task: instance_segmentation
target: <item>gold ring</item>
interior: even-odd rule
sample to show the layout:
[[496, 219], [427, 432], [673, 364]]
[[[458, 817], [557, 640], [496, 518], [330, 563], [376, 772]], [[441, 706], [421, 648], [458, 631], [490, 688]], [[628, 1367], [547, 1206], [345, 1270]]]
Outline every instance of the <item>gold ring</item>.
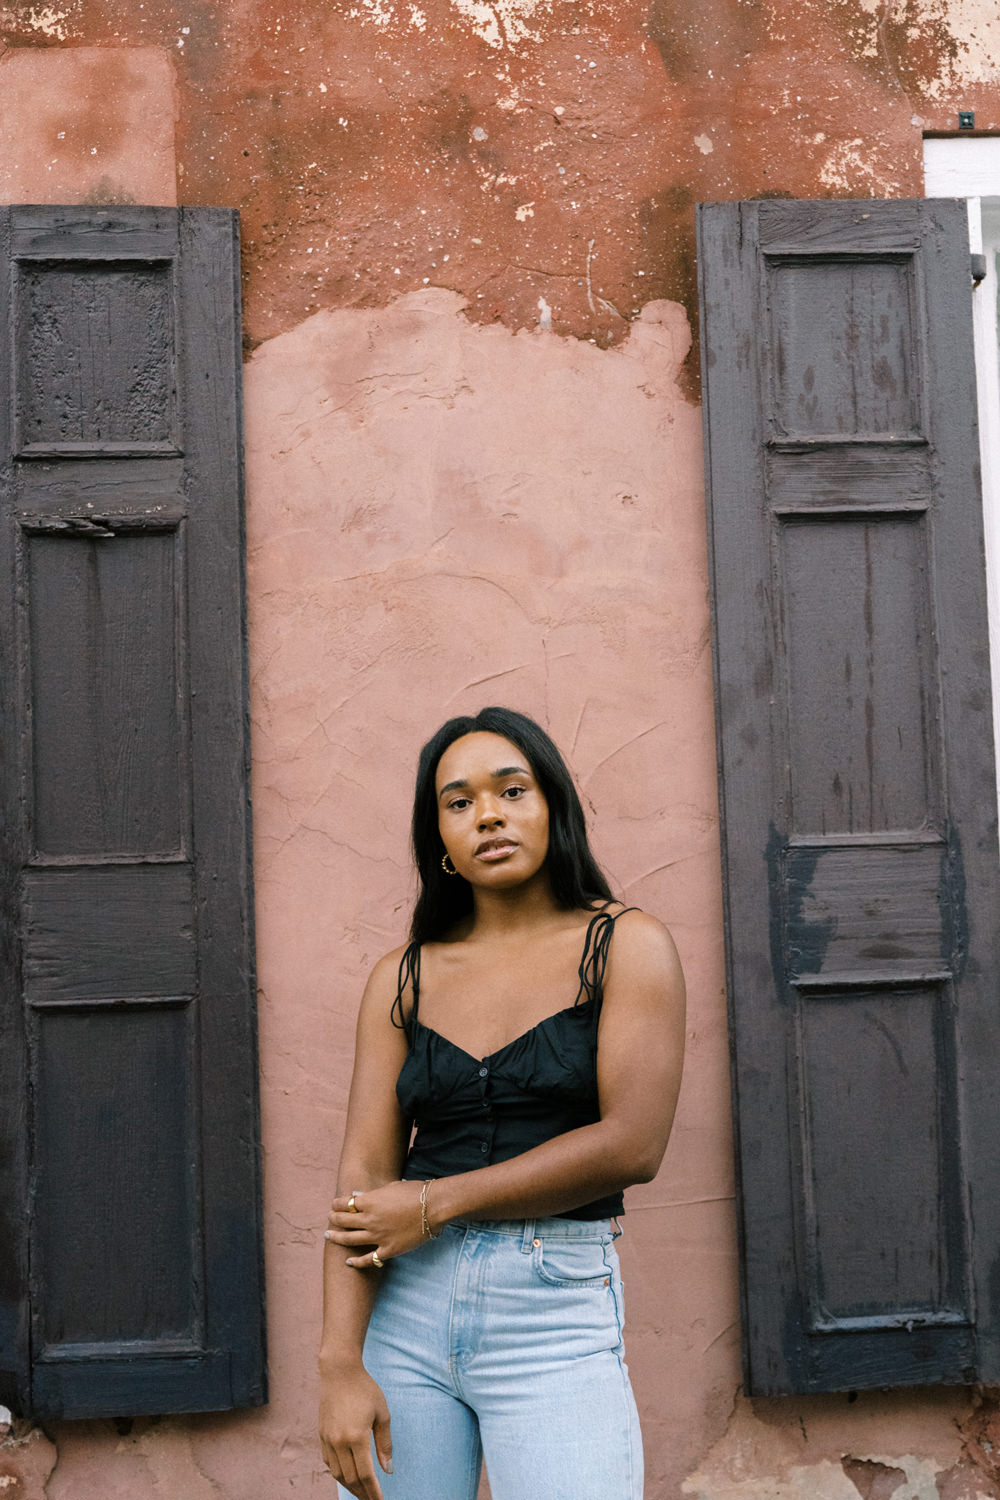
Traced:
[[377, 1250], [372, 1252], [372, 1265], [381, 1269], [384, 1265], [384, 1261], [379, 1256]]
[[347, 1211], [353, 1213], [358, 1213], [359, 1210], [356, 1204], [356, 1196], [353, 1192], [348, 1199], [347, 1207]]

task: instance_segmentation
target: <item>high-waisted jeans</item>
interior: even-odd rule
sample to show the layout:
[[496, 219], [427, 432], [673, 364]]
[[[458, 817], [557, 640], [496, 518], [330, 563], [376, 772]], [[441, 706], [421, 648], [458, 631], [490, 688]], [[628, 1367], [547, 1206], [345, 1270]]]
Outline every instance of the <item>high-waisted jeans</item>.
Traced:
[[364, 1363], [390, 1404], [394, 1475], [379, 1475], [386, 1500], [475, 1500], [483, 1455], [494, 1500], [643, 1500], [643, 1460], [637, 1413], [624, 1360], [622, 1285], [610, 1222], [551, 1219], [450, 1223], [438, 1238], [386, 1264], [364, 1349]]

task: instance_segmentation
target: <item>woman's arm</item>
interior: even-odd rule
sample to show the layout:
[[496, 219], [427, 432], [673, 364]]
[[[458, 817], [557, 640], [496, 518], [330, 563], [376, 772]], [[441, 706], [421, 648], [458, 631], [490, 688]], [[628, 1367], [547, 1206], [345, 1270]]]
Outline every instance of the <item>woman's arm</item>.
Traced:
[[[428, 1221], [433, 1230], [455, 1217], [486, 1218], [540, 1217], [563, 1212], [655, 1175], [667, 1144], [680, 1083], [684, 1038], [684, 981], [670, 933], [653, 917], [636, 911], [624, 914], [617, 922], [606, 972], [598, 1049], [599, 1122], [564, 1133], [508, 1161], [434, 1181], [427, 1192]], [[419, 1183], [394, 1183], [359, 1197], [360, 1216], [345, 1215], [346, 1199], [337, 1198], [330, 1220], [332, 1236], [352, 1250], [351, 1265], [369, 1267], [372, 1239], [382, 1259], [411, 1250], [420, 1240]]]
[[[371, 1460], [370, 1443], [373, 1432], [380, 1463], [391, 1473], [391, 1445], [388, 1409], [382, 1392], [362, 1366], [362, 1347], [377, 1288], [375, 1276], [360, 1276], [345, 1264], [343, 1252], [327, 1241], [324, 1253], [324, 1312], [319, 1364], [321, 1380], [320, 1435], [324, 1459], [334, 1475], [358, 1500], [382, 1500], [382, 1492]], [[374, 969], [365, 990], [358, 1021], [355, 1056], [344, 1141], [338, 1178], [338, 1192], [345, 1197], [356, 1189], [374, 1188], [400, 1177], [409, 1133], [395, 1096], [395, 1082], [406, 1054], [406, 1036], [390, 1022], [399, 962], [399, 953], [387, 955]]]

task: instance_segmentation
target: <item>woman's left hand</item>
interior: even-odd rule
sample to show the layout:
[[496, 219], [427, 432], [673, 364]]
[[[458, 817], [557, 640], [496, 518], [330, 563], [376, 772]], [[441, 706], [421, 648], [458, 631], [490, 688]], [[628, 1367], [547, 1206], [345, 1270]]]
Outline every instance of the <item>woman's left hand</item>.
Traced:
[[379, 1261], [384, 1263], [413, 1249], [424, 1240], [420, 1200], [423, 1183], [417, 1181], [396, 1181], [377, 1188], [334, 1198], [325, 1238], [355, 1251], [364, 1249], [367, 1253], [349, 1255], [347, 1264], [358, 1269], [379, 1268]]

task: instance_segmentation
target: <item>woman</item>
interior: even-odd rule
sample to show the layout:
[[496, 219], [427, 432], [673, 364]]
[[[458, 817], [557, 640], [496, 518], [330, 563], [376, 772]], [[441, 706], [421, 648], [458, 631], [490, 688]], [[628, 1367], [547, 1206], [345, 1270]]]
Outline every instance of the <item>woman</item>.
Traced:
[[[494, 1500], [642, 1500], [642, 1456], [635, 1407], [623, 1360], [621, 1283], [613, 1244], [624, 1186], [654, 1177], [666, 1146], [681, 1075], [684, 985], [673, 942], [658, 920], [616, 902], [589, 849], [580, 801], [556, 746], [534, 721], [508, 709], [491, 708], [445, 723], [420, 754], [412, 839], [421, 883], [408, 947], [387, 955], [374, 967], [362, 1003], [339, 1186], [327, 1229], [320, 1427], [324, 1458], [346, 1494], [369, 1500], [475, 1500], [483, 1452]], [[371, 1448], [386, 1477], [379, 1483]]]

